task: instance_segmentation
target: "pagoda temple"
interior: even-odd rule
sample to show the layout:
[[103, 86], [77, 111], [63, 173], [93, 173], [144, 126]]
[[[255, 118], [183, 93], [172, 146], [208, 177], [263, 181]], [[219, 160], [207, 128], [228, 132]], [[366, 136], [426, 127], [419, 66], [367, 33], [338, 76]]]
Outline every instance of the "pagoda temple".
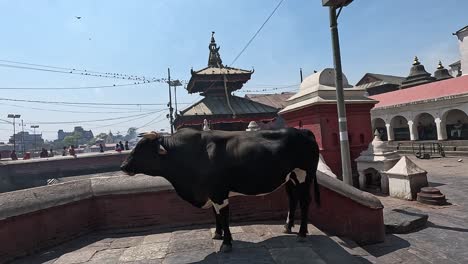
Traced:
[[174, 126], [177, 129], [185, 127], [192, 127], [201, 131], [205, 118], [208, 122], [210, 129], [234, 131], [245, 130], [251, 121], [262, 122], [268, 122], [274, 120], [277, 116], [278, 109], [249, 99], [232, 95], [232, 92], [239, 90], [251, 77], [253, 71], [246, 70], [230, 67], [223, 65], [219, 52], [220, 47], [216, 43], [214, 36], [214, 32], [212, 32], [211, 41], [209, 45], [209, 51], [208, 66], [197, 71], [191, 70], [191, 78], [186, 88], [189, 93], [200, 93], [204, 98], [175, 115]]
[[400, 89], [404, 89], [410, 87], [428, 83], [432, 82], [436, 79], [435, 78], [431, 76], [431, 74], [426, 71], [424, 67], [419, 61], [417, 55], [414, 59], [412, 66], [410, 70], [410, 73], [402, 82]]

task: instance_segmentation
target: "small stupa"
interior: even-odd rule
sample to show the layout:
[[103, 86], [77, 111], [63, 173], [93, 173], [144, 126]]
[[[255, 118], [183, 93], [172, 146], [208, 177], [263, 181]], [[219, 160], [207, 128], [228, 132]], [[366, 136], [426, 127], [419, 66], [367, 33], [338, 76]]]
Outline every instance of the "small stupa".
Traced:
[[404, 199], [408, 200], [412, 200], [416, 199], [418, 191], [419, 193], [422, 187], [428, 187], [427, 175], [427, 171], [426, 171], [418, 166], [406, 156], [403, 156], [391, 169], [381, 173], [387, 177], [388, 177], [389, 183], [389, 192], [390, 196]]
[[[391, 169], [398, 161], [400, 158], [396, 151], [390, 149], [387, 145], [387, 143], [381, 140], [379, 130], [375, 130], [373, 142], [369, 143], [368, 149], [362, 152], [360, 156], [356, 159], [357, 167], [359, 175], [359, 185], [360, 189], [365, 190], [368, 188], [367, 184], [369, 181], [366, 177], [378, 178], [380, 175], [380, 191], [385, 194], [387, 194], [389, 190], [388, 187], [388, 178], [384, 176], [381, 172]], [[379, 175], [368, 175], [370, 174], [381, 174]]]
[[247, 131], [256, 131], [260, 130], [260, 128], [258, 124], [256, 123], [258, 122], [252, 121], [251, 121], [248, 126], [246, 130]]

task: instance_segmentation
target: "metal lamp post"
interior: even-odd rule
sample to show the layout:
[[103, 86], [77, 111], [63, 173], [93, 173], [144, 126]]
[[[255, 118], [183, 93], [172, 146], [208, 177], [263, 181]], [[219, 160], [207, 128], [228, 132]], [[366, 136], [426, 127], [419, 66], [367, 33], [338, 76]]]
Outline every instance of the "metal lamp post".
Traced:
[[[329, 6], [331, 36], [332, 38], [333, 54], [335, 74], [335, 81], [337, 101], [338, 118], [340, 139], [342, 170], [343, 180], [346, 184], [353, 185], [351, 169], [350, 151], [348, 137], [347, 126], [346, 111], [344, 99], [343, 82], [340, 49], [337, 23], [337, 19], [341, 11], [342, 7], [346, 6], [354, 0], [322, 0], [322, 6]], [[336, 12], [337, 8], [339, 8], [338, 15]]]
[[13, 139], [14, 147], [14, 151], [16, 151], [16, 139], [15, 132], [16, 134], [15, 129], [15, 120], [16, 118], [20, 118], [22, 116], [18, 114], [8, 114], [8, 118], [12, 118], [13, 120]]
[[34, 133], [33, 137], [34, 135], [34, 155], [36, 151], [37, 150], [36, 141], [36, 136], [35, 129], [40, 127], [38, 126], [40, 125], [32, 125], [29, 127], [33, 128]]
[[172, 81], [171, 82], [171, 86], [174, 87], [174, 94], [175, 112], [175, 116], [177, 116], [178, 109], [177, 106], [177, 86], [182, 86], [182, 82], [181, 84], [180, 80], [174, 80]]

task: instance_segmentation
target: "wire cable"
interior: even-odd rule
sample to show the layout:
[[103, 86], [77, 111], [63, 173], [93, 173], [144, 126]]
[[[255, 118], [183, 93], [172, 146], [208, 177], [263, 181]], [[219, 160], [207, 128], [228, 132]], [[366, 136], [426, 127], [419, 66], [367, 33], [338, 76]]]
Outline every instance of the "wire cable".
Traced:
[[[150, 113], [144, 113], [146, 114], [141, 114], [126, 116], [117, 117], [113, 118], [98, 119], [92, 120], [87, 120], [67, 121], [50, 122], [38, 121], [29, 121], [26, 123], [43, 124], [50, 124], [48, 125], [57, 124], [66, 124], [83, 123], [98, 122], [115, 120], [129, 118], [133, 117], [137, 117], [149, 114]], [[164, 109], [157, 111], [151, 113], [156, 113], [158, 112], [167, 110], [168, 109]]]
[[31, 63], [22, 62], [9, 60], [0, 59], [0, 62], [9, 63], [32, 66], [46, 68], [62, 70], [80, 72], [102, 75], [118, 76], [123, 77], [141, 78], [145, 78], [147, 77], [128, 74], [114, 73], [106, 72], [92, 71], [73, 68], [65, 67], [52, 66], [48, 65]]
[[[53, 101], [33, 100], [18, 99], [6, 98], [0, 98], [0, 101], [9, 101], [22, 102], [35, 103], [56, 104], [77, 105], [104, 105], [113, 106], [118, 105], [135, 106], [139, 106], [158, 105], [168, 105], [164, 103], [110, 103], [90, 102], [73, 102]], [[188, 104], [186, 103], [178, 103], [181, 104]]]
[[55, 109], [50, 109], [33, 107], [29, 107], [20, 105], [10, 104], [3, 103], [2, 105], [11, 106], [21, 108], [37, 110], [43, 111], [58, 112], [74, 113], [83, 114], [107, 114], [126, 113], [130, 113], [134, 112], [134, 113], [138, 112], [142, 113], [143, 112], [150, 112], [160, 110], [158, 109], [145, 110], [117, 111], [75, 111], [71, 110]]
[[125, 84], [102, 85], [100, 86], [92, 86], [72, 87], [0, 87], [0, 90], [80, 90], [87, 89], [108, 88], [123, 87], [130, 86], [134, 86], [143, 84], [154, 83], [154, 81], [150, 81], [146, 82], [137, 82]]
[[235, 58], [231, 63], [230, 66], [232, 66], [243, 53], [260, 32], [266, 24], [275, 13], [276, 11], [280, 6], [283, 2], [285, 0], [281, 0], [267, 18], [256, 32], [252, 37], [247, 43], [241, 51]]

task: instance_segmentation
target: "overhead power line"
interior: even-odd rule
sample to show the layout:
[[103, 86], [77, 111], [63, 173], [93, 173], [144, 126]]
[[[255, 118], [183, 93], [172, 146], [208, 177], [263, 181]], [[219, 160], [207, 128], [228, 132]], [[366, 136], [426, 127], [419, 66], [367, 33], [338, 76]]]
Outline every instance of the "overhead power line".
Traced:
[[[83, 123], [100, 122], [105, 121], [109, 121], [122, 119], [136, 117], [140, 117], [145, 115], [149, 115], [150, 113], [143, 113], [145, 114], [141, 114], [126, 116], [124, 116], [112, 118], [108, 118], [91, 120], [87, 120], [69, 121], [47, 122], [41, 121], [29, 121], [26, 123], [43, 124], [66, 124]], [[152, 113], [155, 113], [167, 110], [168, 109], [161, 109], [161, 110], [153, 112]]]
[[137, 82], [125, 84], [102, 85], [98, 86], [92, 86], [72, 87], [0, 87], [0, 90], [83, 90], [88, 89], [107, 88], [124, 87], [129, 86], [133, 86], [151, 83], [154, 83], [154, 81], [150, 81], [146, 82]]
[[[140, 106], [159, 105], [168, 105], [165, 103], [111, 103], [91, 102], [73, 102], [53, 101], [33, 100], [18, 99], [6, 98], [0, 98], [0, 101], [8, 101], [23, 102], [34, 103], [55, 104], [76, 105], [101, 105], [114, 106], [118, 105], [133, 106]], [[189, 104], [187, 103], [177, 103], [180, 104]]]
[[133, 121], [145, 118], [153, 114], [154, 113], [150, 113], [146, 114], [142, 115], [144, 116], [134, 118], [127, 120], [121, 121], [114, 123], [103, 125], [95, 127], [91, 127], [90, 129], [96, 129], [105, 127], [109, 127], [124, 123], [128, 123]]
[[165, 117], [162, 118], [164, 119], [160, 119], [160, 117], [163, 115], [161, 114], [160, 114], [153, 119], [143, 125], [139, 127], [137, 127], [137, 129], [141, 129], [142, 128], [150, 125], [151, 124], [156, 123], [160, 121], [164, 120]]
[[253, 89], [247, 90], [242, 90], [238, 91], [241, 93], [252, 92], [265, 92], [281, 90], [287, 89], [293, 91], [298, 90], [298, 88], [290, 89], [292, 87], [296, 87], [299, 85], [293, 85], [291, 86], [275, 88], [269, 88], [259, 89], [251, 90]]
[[241, 51], [235, 58], [231, 63], [230, 66], [232, 66], [243, 53], [260, 32], [266, 24], [275, 13], [280, 6], [284, 0], [281, 0], [267, 18], [256, 32], [252, 37], [247, 43]]
[[[17, 64], [22, 65], [33, 66], [35, 67], [24, 67], [22, 68], [29, 69], [37, 69], [37, 67], [46, 68], [50, 69], [61, 70], [62, 71], [54, 71], [56, 72], [61, 72], [68, 73], [73, 72], [77, 74], [88, 73], [87, 75], [92, 75], [92, 76], [96, 75], [99, 77], [111, 76], [112, 77], [118, 77], [119, 79], [123, 79], [123, 77], [128, 77], [138, 79], [151, 79], [144, 76], [141, 76], [130, 74], [115, 73], [109, 72], [92, 71], [84, 69], [80, 69], [68, 67], [63, 67], [31, 63], [23, 62], [8, 60], [0, 59], [0, 62]], [[2, 65], [6, 65], [15, 67], [15, 66], [15, 65], [2, 64]], [[52, 71], [54, 70], [46, 70], [48, 71]], [[17, 67], [22, 67], [20, 66], [16, 66]]]
[[132, 113], [141, 112], [139, 113], [147, 112], [151, 112], [156, 111], [161, 109], [138, 110], [133, 109], [129, 111], [130, 110], [122, 111], [78, 111], [59, 109], [50, 109], [45, 108], [31, 107], [20, 105], [2, 103], [2, 105], [11, 106], [21, 108], [37, 110], [41, 111], [60, 112], [70, 113], [87, 114], [105, 114], [126, 113]]

